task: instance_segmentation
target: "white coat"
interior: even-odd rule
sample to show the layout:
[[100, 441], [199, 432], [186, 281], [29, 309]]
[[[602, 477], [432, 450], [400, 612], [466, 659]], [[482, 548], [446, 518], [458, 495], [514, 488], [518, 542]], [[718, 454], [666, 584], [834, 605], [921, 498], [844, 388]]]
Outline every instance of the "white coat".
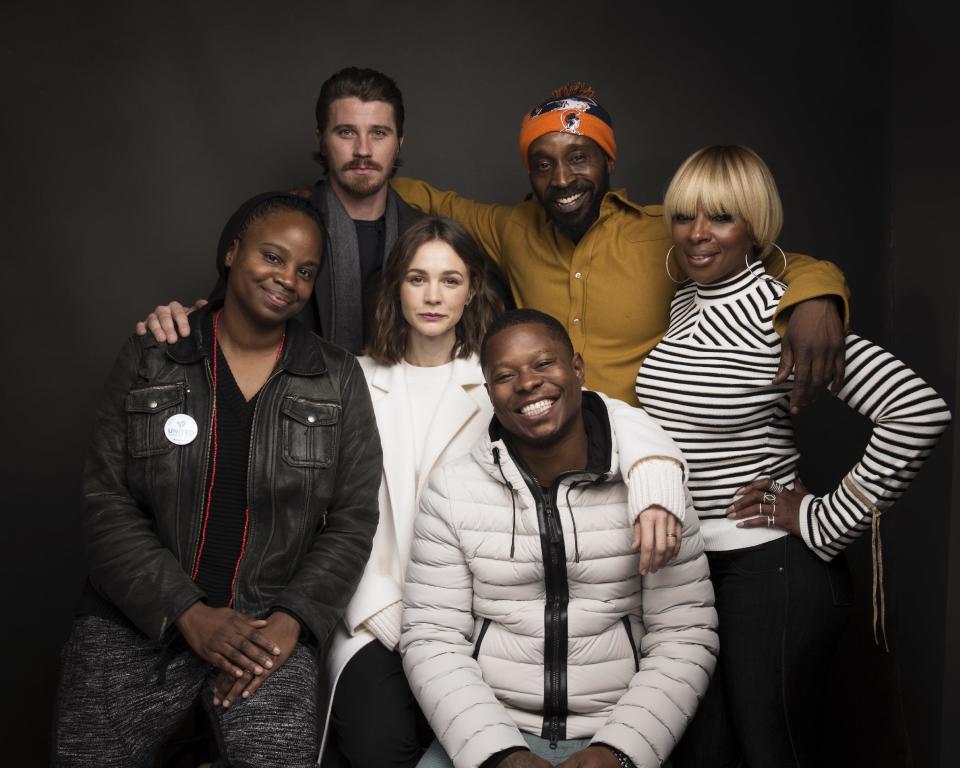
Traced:
[[412, 410], [402, 364], [383, 365], [366, 356], [359, 358], [370, 392], [383, 449], [383, 469], [379, 494], [380, 519], [370, 557], [359, 585], [332, 637], [327, 660], [333, 691], [346, 664], [355, 653], [376, 638], [362, 626], [366, 619], [402, 598], [402, 592], [420, 494], [431, 471], [451, 459], [465, 455], [489, 426], [493, 411], [486, 391], [478, 357], [453, 360], [450, 380], [439, 401], [425, 440], [420, 467], [415, 467], [415, 448], [413, 442]]

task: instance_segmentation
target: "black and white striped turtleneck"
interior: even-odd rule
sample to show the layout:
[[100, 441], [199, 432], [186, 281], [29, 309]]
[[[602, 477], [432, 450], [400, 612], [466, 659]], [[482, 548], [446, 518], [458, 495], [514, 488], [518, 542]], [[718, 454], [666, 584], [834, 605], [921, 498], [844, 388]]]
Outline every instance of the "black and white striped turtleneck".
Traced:
[[[672, 300], [669, 330], [646, 359], [637, 376], [636, 389], [641, 406], [677, 441], [689, 463], [689, 485], [708, 551], [750, 547], [787, 534], [783, 530], [762, 527], [743, 529], [724, 517], [736, 491], [755, 479], [771, 476], [790, 488], [797, 476], [798, 456], [787, 406], [793, 378], [780, 386], [771, 385], [779, 364], [781, 342], [773, 327], [773, 315], [786, 286], [765, 275], [747, 269], [729, 279], [710, 285], [684, 284]], [[801, 530], [804, 541], [819, 556], [828, 561], [871, 525], [872, 518], [887, 509], [907, 487], [950, 419], [945, 403], [923, 380], [885, 350], [851, 333], [846, 337], [846, 379], [838, 397], [875, 423], [864, 455], [830, 495], [807, 498], [801, 508]]]

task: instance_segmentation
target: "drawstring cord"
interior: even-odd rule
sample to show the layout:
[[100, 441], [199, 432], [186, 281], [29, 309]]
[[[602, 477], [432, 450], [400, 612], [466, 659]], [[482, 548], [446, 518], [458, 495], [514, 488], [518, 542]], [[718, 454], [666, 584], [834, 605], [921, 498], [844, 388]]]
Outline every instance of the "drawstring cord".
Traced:
[[874, 636], [875, 644], [879, 645], [879, 639], [882, 635], [885, 652], [889, 652], [885, 622], [885, 604], [883, 562], [882, 544], [880, 530], [881, 511], [875, 508], [872, 515], [871, 534], [873, 575], [872, 584]]
[[575, 549], [575, 563], [580, 563], [580, 557], [578, 539], [578, 534], [575, 516], [574, 516], [570, 502], [570, 494], [573, 489], [584, 481], [575, 481], [567, 487], [565, 498], [572, 523]]
[[512, 529], [510, 551], [510, 560], [514, 559], [515, 547], [516, 525], [516, 505], [515, 492], [512, 486], [506, 477], [501, 464], [499, 448], [495, 446], [492, 451], [495, 462], [503, 480], [510, 492], [512, 507]]
[[860, 502], [869, 509], [871, 516], [872, 591], [873, 613], [873, 627], [875, 644], [879, 646], [880, 638], [883, 637], [884, 650], [889, 652], [888, 640], [885, 625], [885, 599], [883, 557], [880, 527], [880, 522], [882, 511], [861, 492], [849, 473], [843, 480], [843, 487]]

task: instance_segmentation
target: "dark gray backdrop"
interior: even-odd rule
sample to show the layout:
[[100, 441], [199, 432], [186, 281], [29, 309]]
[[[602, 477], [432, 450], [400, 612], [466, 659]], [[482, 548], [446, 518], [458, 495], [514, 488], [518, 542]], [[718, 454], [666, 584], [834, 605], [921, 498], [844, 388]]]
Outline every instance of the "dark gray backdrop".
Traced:
[[[614, 181], [639, 202], [657, 202], [672, 171], [693, 149], [710, 142], [747, 143], [765, 156], [779, 182], [787, 214], [782, 246], [833, 260], [844, 269], [853, 291], [854, 327], [897, 352], [955, 403], [957, 324], [951, 235], [957, 214], [954, 95], [957, 69], [948, 20], [936, 4], [799, 2], [666, 4], [611, 2], [490, 3], [369, 2], [358, 4], [315, 2], [257, 3], [13, 5], [2, 11], [4, 263], [9, 283], [3, 325], [5, 351], [2, 573], [6, 609], [1, 660], [4, 742], [23, 765], [44, 765], [57, 658], [84, 573], [78, 545], [79, 476], [94, 403], [113, 356], [134, 322], [159, 301], [204, 296], [214, 279], [213, 254], [221, 224], [239, 202], [257, 191], [301, 185], [315, 179], [313, 101], [325, 76], [345, 65], [373, 66], [394, 76], [404, 92], [408, 110], [403, 171], [482, 200], [516, 202], [528, 189], [515, 144], [521, 114], [566, 80], [588, 80], [614, 118], [620, 153]], [[960, 715], [957, 657], [947, 651], [960, 639], [960, 531], [950, 520], [954, 436], [950, 431], [915, 486], [884, 523], [890, 656], [875, 649], [870, 632], [869, 541], [851, 550], [859, 606], [832, 671], [837, 683], [822, 700], [838, 765], [957, 765], [960, 759], [952, 730]], [[841, 407], [826, 401], [800, 420], [807, 483], [821, 492], [855, 461], [866, 428]]]

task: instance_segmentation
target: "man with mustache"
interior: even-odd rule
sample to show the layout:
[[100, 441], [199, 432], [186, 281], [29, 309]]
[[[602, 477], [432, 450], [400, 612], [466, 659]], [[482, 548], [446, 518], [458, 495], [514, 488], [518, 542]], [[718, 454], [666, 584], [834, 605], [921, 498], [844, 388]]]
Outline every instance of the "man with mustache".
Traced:
[[[412, 179], [395, 179], [392, 186], [414, 208], [459, 220], [478, 239], [506, 278], [518, 307], [534, 307], [561, 320], [585, 361], [587, 386], [635, 405], [634, 381], [641, 363], [665, 330], [675, 283], [685, 277], [675, 261], [668, 261], [669, 273], [663, 266], [671, 244], [660, 206], [640, 206], [629, 200], [623, 190], [610, 190], [610, 177], [618, 153], [611, 118], [584, 83], [572, 83], [558, 90], [524, 116], [519, 139], [520, 155], [529, 173], [533, 196], [517, 205], [483, 205]], [[837, 304], [845, 306], [847, 291], [843, 275], [831, 264], [791, 253], [788, 261], [777, 252], [766, 264], [768, 271], [791, 285], [780, 304], [775, 322], [784, 339], [778, 381], [784, 380], [795, 367], [795, 380], [791, 408], [796, 410], [827, 384], [839, 385], [843, 372], [843, 322]]]
[[[297, 318], [323, 337], [358, 355], [368, 334], [368, 311], [380, 282], [382, 263], [400, 234], [422, 216], [390, 189], [388, 182], [399, 163], [399, 154], [403, 141], [404, 109], [401, 91], [391, 78], [373, 69], [349, 67], [335, 73], [323, 83], [316, 105], [318, 151], [313, 156], [327, 174], [312, 187], [297, 191], [319, 209], [331, 240], [315, 284], [314, 298]], [[189, 334], [187, 314], [178, 302], [158, 307], [137, 329], [139, 333], [152, 332], [158, 341], [176, 342], [177, 336]], [[221, 298], [226, 284], [222, 275], [210, 298]]]

